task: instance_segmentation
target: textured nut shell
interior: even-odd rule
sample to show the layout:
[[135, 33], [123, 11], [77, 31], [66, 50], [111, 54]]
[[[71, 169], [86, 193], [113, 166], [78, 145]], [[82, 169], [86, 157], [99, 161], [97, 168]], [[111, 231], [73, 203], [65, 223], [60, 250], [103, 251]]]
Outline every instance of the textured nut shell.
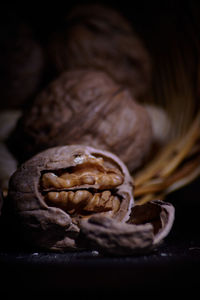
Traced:
[[169, 233], [172, 227], [174, 219], [174, 208], [172, 204], [156, 200], [155, 200], [141, 206], [137, 205], [132, 208], [132, 212], [128, 223], [123, 224], [113, 219], [109, 219], [98, 215], [94, 216], [88, 220], [83, 220], [81, 223], [81, 230], [79, 240], [80, 245], [90, 248], [98, 250], [103, 253], [107, 253], [117, 255], [132, 255], [145, 253], [151, 250], [160, 243]]
[[56, 147], [47, 150], [35, 156], [20, 167], [11, 178], [9, 188], [9, 199], [11, 204], [24, 229], [25, 238], [37, 246], [53, 250], [57, 249], [64, 250], [76, 248], [75, 239], [78, 235], [79, 229], [77, 225], [73, 224], [71, 217], [65, 212], [58, 208], [48, 206], [45, 202], [39, 190], [39, 182], [41, 175], [41, 171], [46, 170], [54, 170], [66, 168], [77, 165], [74, 161], [74, 155], [88, 154], [95, 154], [111, 160], [120, 168], [125, 177], [124, 183], [118, 189], [118, 194], [122, 196], [123, 198], [120, 209], [114, 217], [119, 221], [126, 221], [129, 217], [130, 212], [133, 204], [132, 187], [132, 183], [131, 178], [125, 165], [114, 155], [105, 151], [101, 151], [91, 147], [72, 145], [70, 146]]
[[151, 223], [154, 228], [154, 237], [153, 244], [155, 245], [161, 242], [169, 233], [173, 225], [174, 220], [175, 216], [175, 210], [174, 206], [170, 203], [158, 200], [154, 200], [142, 205], [135, 205], [132, 209], [132, 211], [128, 223], [133, 224], [142, 224]]
[[132, 29], [129, 23], [118, 11], [103, 5], [90, 4], [76, 7], [72, 10], [66, 18], [63, 27], [53, 34], [49, 47], [50, 56], [54, 65], [59, 72], [66, 70], [72, 70], [78, 68], [93, 68], [105, 71], [115, 80], [119, 83], [129, 87], [133, 95], [137, 97], [143, 96], [147, 91], [150, 85], [151, 77], [151, 64], [149, 55], [142, 41]]
[[139, 225], [132, 225], [124, 223], [124, 224], [108, 218], [99, 216], [95, 216], [86, 221], [82, 221], [81, 223], [80, 244], [86, 245], [91, 248], [96, 249], [102, 252], [117, 255], [132, 255], [142, 253], [149, 251], [152, 247], [153, 241], [153, 228], [151, 224]]
[[22, 159], [27, 158], [46, 148], [60, 145], [73, 144], [77, 144], [90, 145], [97, 148], [110, 151], [118, 155], [131, 171], [139, 167], [144, 161], [150, 150], [152, 139], [152, 131], [150, 118], [146, 110], [140, 105], [136, 103], [127, 90], [122, 88], [115, 83], [105, 73], [98, 71], [77, 70], [63, 73], [60, 77], [49, 85], [37, 98], [32, 108], [24, 114], [10, 140], [10, 148], [18, 152], [18, 156]]

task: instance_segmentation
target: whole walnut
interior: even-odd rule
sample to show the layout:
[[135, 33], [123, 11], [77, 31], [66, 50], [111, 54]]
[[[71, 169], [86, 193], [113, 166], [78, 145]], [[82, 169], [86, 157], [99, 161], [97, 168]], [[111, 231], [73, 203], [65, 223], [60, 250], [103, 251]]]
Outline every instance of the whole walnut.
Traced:
[[110, 151], [118, 155], [127, 166], [132, 171], [141, 166], [149, 152], [152, 141], [152, 131], [150, 118], [146, 110], [134, 100], [128, 90], [118, 85], [104, 72], [88, 70], [77, 70], [63, 73], [59, 78], [49, 84], [47, 88], [40, 93], [36, 99], [33, 106], [24, 113], [8, 142], [10, 148], [22, 161], [41, 151], [52, 146], [76, 144], [90, 145], [101, 149]]
[[131, 90], [132, 94], [138, 98], [144, 96], [147, 92], [149, 88], [151, 80], [151, 66], [150, 57], [141, 39], [133, 30], [127, 19], [116, 10], [108, 6], [97, 4], [90, 4], [86, 5], [80, 5], [73, 8], [71, 12], [67, 15], [65, 19], [59, 28], [53, 32], [49, 42], [49, 47], [48, 47], [50, 58], [55, 68], [59, 72], [80, 68], [93, 68], [105, 71], [117, 82], [126, 86]]
[[3, 195], [3, 193], [0, 188], [0, 216], [1, 218], [3, 204], [4, 202]]
[[11, 20], [11, 23], [6, 22], [0, 29], [0, 56], [1, 74], [0, 81], [1, 99], [0, 108], [20, 108], [31, 98], [32, 98], [39, 89], [42, 79], [45, 61], [43, 50], [38, 41], [34, 38], [33, 33], [29, 26], [17, 20]]
[[1, 190], [5, 193], [7, 192], [9, 179], [10, 177], [14, 172], [17, 168], [17, 162], [16, 160], [7, 148], [5, 142], [8, 137], [14, 128], [15, 128], [17, 121], [21, 115], [21, 111], [17, 110], [2, 110], [0, 113], [0, 190]]
[[77, 249], [76, 240], [79, 234], [81, 220], [90, 218], [95, 215], [104, 216], [115, 219], [118, 222], [126, 222], [129, 218], [133, 204], [133, 190], [132, 179], [126, 167], [118, 157], [111, 153], [90, 147], [79, 145], [71, 145], [48, 149], [38, 154], [23, 164], [18, 169], [12, 176], [10, 181], [8, 197], [10, 212], [13, 216], [13, 220], [17, 224], [19, 231], [27, 242], [34, 246], [51, 250], [68, 250]]

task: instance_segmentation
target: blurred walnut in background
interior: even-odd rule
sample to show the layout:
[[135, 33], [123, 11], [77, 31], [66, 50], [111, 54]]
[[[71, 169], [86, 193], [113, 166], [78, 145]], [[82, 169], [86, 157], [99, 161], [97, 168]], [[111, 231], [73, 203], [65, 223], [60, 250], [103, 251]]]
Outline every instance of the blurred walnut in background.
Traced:
[[28, 26], [16, 18], [10, 20], [6, 19], [4, 23], [0, 28], [0, 63], [1, 69], [0, 84], [1, 96], [0, 109], [6, 109], [21, 108], [27, 100], [35, 95], [39, 88], [42, 78], [44, 67], [44, 54], [40, 45], [33, 36], [33, 32]]
[[77, 70], [66, 72], [48, 85], [37, 97], [31, 108], [25, 111], [15, 130], [9, 139], [9, 147], [21, 161], [25, 160], [40, 151], [54, 146], [75, 144], [88, 145], [105, 150], [108, 150], [119, 156], [131, 171], [142, 165], [150, 150], [152, 141], [152, 130], [150, 118], [145, 108], [138, 104], [127, 89], [117, 84], [104, 72], [93, 70]]
[[21, 111], [19, 110], [2, 110], [4, 111], [0, 111], [0, 190], [4, 193], [6, 193], [8, 188], [8, 184], [10, 177], [14, 172], [17, 168], [17, 162], [15, 158], [10, 152], [7, 147], [5, 142], [8, 137], [12, 131], [21, 115]]
[[61, 27], [54, 31], [50, 38], [48, 49], [51, 61], [58, 73], [67, 70], [72, 70], [78, 68], [93, 68], [104, 71], [118, 83], [129, 88], [132, 94], [138, 98], [147, 94], [151, 81], [151, 66], [150, 57], [138, 35], [133, 31], [131, 26], [127, 20], [115, 9], [98, 4], [79, 5], [81, 6], [74, 7], [65, 19]]

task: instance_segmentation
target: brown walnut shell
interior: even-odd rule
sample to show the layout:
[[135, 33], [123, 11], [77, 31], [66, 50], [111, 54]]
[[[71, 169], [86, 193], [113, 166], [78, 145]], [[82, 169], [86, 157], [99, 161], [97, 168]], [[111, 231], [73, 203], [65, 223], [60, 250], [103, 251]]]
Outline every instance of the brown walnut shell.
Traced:
[[126, 167], [118, 157], [109, 152], [100, 150], [90, 147], [78, 145], [70, 145], [72, 146], [55, 147], [42, 152], [26, 162], [15, 172], [10, 181], [8, 198], [10, 202], [10, 206], [14, 211], [16, 217], [20, 224], [24, 238], [33, 245], [52, 250], [65, 250], [77, 248], [75, 241], [79, 233], [80, 220], [87, 219], [96, 214], [109, 217], [121, 222], [127, 221], [133, 204], [133, 191], [132, 180]]
[[151, 201], [146, 203], [142, 205], [135, 205], [132, 209], [128, 223], [138, 225], [150, 223], [153, 227], [154, 237], [153, 241], [153, 245], [158, 245], [169, 233], [170, 232], [174, 222], [175, 216], [175, 210], [174, 206], [170, 203], [164, 201], [158, 200], [153, 200]]
[[146, 253], [158, 246], [169, 233], [172, 227], [174, 220], [174, 216], [175, 210], [172, 204], [157, 200], [155, 200], [143, 205], [135, 205], [132, 210], [130, 218], [127, 223], [120, 223], [114, 219], [110, 219], [105, 216], [95, 215], [90, 218], [91, 219], [81, 221], [81, 226], [79, 238], [79, 244], [87, 248], [100, 251], [105, 254], [120, 255], [132, 255]]
[[130, 88], [133, 95], [137, 97], [144, 96], [147, 92], [149, 88], [151, 80], [151, 66], [150, 57], [141, 39], [133, 30], [127, 19], [116, 10], [110, 7], [97, 4], [90, 4], [86, 5], [80, 5], [72, 9], [62, 24], [62, 28], [54, 32], [49, 43], [49, 51], [52, 62], [58, 72], [62, 72], [66, 70], [72, 70], [78, 68], [91, 68], [103, 70], [117, 82]]
[[150, 223], [142, 225], [132, 225], [125, 223], [123, 224], [114, 220], [104, 217], [98, 215], [93, 217], [86, 221], [82, 221], [81, 226], [81, 230], [79, 238], [79, 242], [82, 247], [89, 247], [89, 249], [97, 250], [103, 254], [122, 255], [133, 255], [147, 252], [152, 249], [153, 239], [153, 229]]
[[141, 166], [149, 152], [152, 141], [152, 131], [150, 118], [145, 108], [138, 104], [131, 96], [129, 91], [116, 84], [110, 77], [103, 72], [87, 70], [78, 70], [64, 73], [39, 94], [33, 106], [24, 113], [15, 131], [11, 136], [9, 140], [10, 149], [14, 151], [21, 160], [26, 159], [39, 152], [50, 147], [69, 144], [79, 144], [88, 145], [112, 152], [119, 156], [131, 171]]

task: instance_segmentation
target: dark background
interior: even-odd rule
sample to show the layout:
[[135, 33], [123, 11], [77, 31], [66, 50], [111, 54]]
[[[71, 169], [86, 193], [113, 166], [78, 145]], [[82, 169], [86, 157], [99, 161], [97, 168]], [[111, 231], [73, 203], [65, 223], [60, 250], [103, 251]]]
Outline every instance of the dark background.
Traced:
[[10, 23], [15, 22], [15, 17], [17, 16], [32, 25], [40, 35], [45, 34], [50, 31], [58, 25], [62, 17], [74, 6], [78, 4], [99, 3], [108, 5], [117, 9], [129, 19], [134, 25], [135, 29], [142, 31], [149, 34], [152, 34], [152, 28], [156, 28], [159, 29], [159, 25], [167, 19], [170, 21], [175, 16], [178, 23], [182, 20], [191, 22], [194, 13], [198, 13], [200, 5], [198, 0], [187, 0], [183, 1], [179, 0], [167, 0], [161, 1], [155, 0], [149, 1], [145, 0], [135, 1], [122, 1], [124, 0], [116, 1], [71, 1], [53, 1], [45, 4], [44, 1], [32, 1], [18, 1], [14, 2], [8, 1], [1, 2], [0, 18], [2, 23], [10, 18]]
[[[145, 295], [150, 296], [159, 294], [161, 299], [165, 294], [173, 295], [174, 291], [179, 292], [178, 297], [183, 291], [187, 297], [199, 292], [200, 252], [200, 180], [198, 179], [183, 189], [168, 196], [167, 200], [175, 206], [176, 212], [175, 222], [172, 230], [162, 245], [154, 252], [146, 256], [123, 258], [95, 257], [90, 253], [57, 255], [56, 260], [54, 254], [44, 253], [34, 256], [28, 249], [24, 249], [19, 240], [15, 237], [10, 241], [4, 232], [1, 239], [0, 262], [1, 284], [8, 294], [14, 289], [17, 295], [27, 294], [29, 299], [31, 295], [57, 295], [61, 292], [71, 297], [81, 293], [81, 297], [88, 296], [99, 299], [108, 296], [116, 295], [123, 296], [128, 294], [140, 296]], [[101, 3], [109, 4], [120, 10], [133, 24], [136, 31], [140, 33], [149, 48], [152, 37], [158, 41], [165, 38], [162, 33], [162, 29], [168, 23], [174, 22], [181, 32], [181, 26], [193, 25], [197, 33], [200, 27], [198, 22], [199, 10], [199, 1], [144, 1], [124, 1], [101, 1]], [[44, 44], [49, 33], [56, 27], [60, 25], [60, 18], [74, 5], [83, 1], [68, 1], [64, 4], [60, 1], [54, 1], [50, 3], [42, 3], [31, 1], [13, 3], [9, 2], [1, 3], [0, 18], [1, 27], [8, 21], [12, 24], [19, 18], [32, 26], [36, 37]], [[91, 1], [84, 1], [85, 4]]]

